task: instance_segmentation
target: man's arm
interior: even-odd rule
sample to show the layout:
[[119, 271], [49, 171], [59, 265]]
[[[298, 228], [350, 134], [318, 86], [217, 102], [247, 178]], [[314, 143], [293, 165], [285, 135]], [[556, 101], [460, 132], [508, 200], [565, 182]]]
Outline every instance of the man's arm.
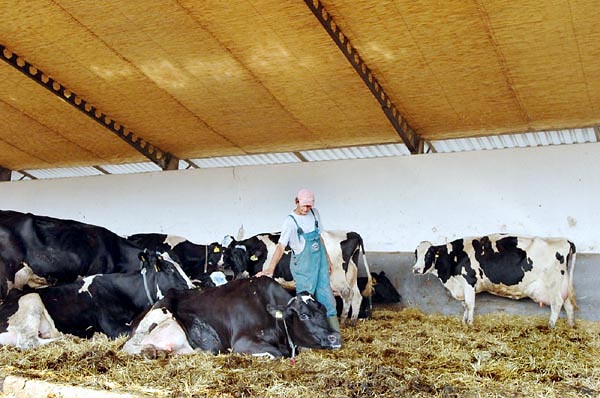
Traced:
[[268, 267], [257, 273], [255, 277], [265, 276], [272, 277], [274, 273], [275, 269], [277, 265], [281, 259], [284, 253], [285, 248], [279, 243], [278, 243], [275, 248], [274, 252]]
[[331, 260], [325, 245], [324, 239], [320, 233], [320, 239], [322, 247], [326, 255], [327, 260], [328, 264], [329, 271], [330, 275], [333, 271], [333, 264]]

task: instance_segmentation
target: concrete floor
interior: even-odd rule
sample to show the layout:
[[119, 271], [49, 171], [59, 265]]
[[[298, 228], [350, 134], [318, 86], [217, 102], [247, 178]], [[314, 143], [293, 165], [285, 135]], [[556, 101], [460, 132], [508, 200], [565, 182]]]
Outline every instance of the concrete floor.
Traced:
[[[428, 313], [439, 313], [456, 316], [462, 318], [463, 310], [462, 303], [452, 298], [448, 291], [444, 288], [438, 278], [432, 275], [416, 275], [412, 273], [412, 267], [414, 263], [414, 253], [398, 252], [367, 252], [367, 259], [372, 272], [384, 271], [402, 296], [401, 306], [418, 308], [422, 311]], [[574, 280], [578, 309], [575, 314], [576, 319], [583, 319], [595, 321], [600, 321], [600, 254], [578, 254], [575, 267]], [[499, 297], [485, 293], [481, 293], [476, 296], [475, 313], [475, 320], [478, 314], [501, 312], [511, 314], [550, 316], [550, 309], [547, 305], [542, 308], [530, 299], [515, 300]], [[364, 270], [361, 259], [359, 275], [364, 276]], [[562, 310], [559, 320], [567, 318], [563, 309]]]

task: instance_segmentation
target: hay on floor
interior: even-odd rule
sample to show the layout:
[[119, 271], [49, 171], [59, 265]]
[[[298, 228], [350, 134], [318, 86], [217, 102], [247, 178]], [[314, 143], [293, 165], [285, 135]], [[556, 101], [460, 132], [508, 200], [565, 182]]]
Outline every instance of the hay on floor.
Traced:
[[69, 338], [27, 351], [6, 347], [0, 348], [0, 373], [16, 375], [59, 383], [159, 397], [198, 397], [207, 396], [240, 397], [478, 397], [597, 397], [600, 393], [600, 330], [598, 323], [579, 321], [575, 329], [568, 328], [562, 318], [554, 330], [547, 329], [547, 318], [502, 315], [479, 315], [473, 328], [463, 326], [458, 317], [424, 314], [415, 309], [394, 310], [377, 308], [372, 319], [359, 322], [356, 327], [343, 329], [344, 348], [335, 351], [307, 350], [300, 352], [295, 365], [289, 359], [271, 360], [236, 354], [212, 355], [205, 353], [176, 357], [164, 356], [154, 360], [119, 352], [123, 339], [112, 341], [100, 335], [90, 340]]

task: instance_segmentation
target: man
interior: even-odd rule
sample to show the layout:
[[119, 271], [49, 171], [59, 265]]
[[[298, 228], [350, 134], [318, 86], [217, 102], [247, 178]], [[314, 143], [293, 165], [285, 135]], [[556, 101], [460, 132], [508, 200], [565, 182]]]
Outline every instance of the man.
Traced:
[[319, 212], [314, 206], [315, 199], [313, 192], [307, 189], [301, 189], [296, 196], [295, 201], [296, 207], [283, 222], [280, 238], [271, 261], [265, 269], [255, 276], [272, 276], [277, 265], [284, 253], [285, 247], [289, 245], [292, 250], [292, 259], [290, 265], [290, 269], [296, 284], [296, 291], [301, 292], [305, 291], [313, 294], [318, 301], [325, 306], [329, 323], [333, 329], [339, 332], [340, 328], [337, 316], [336, 303], [331, 289], [329, 275], [332, 269], [331, 263], [320, 234], [322, 227]]

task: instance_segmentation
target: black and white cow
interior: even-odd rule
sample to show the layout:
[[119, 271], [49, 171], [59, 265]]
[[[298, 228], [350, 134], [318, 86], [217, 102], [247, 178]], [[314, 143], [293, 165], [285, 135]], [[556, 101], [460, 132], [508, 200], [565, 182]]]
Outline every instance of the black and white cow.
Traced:
[[32, 347], [54, 339], [64, 333], [86, 338], [90, 338], [97, 332], [103, 333], [112, 339], [129, 333], [131, 322], [141, 313], [163, 297], [171, 289], [190, 289], [194, 286], [178, 264], [172, 261], [167, 253], [142, 252], [138, 261], [139, 270], [129, 273], [102, 274], [84, 277], [73, 282], [38, 289], [12, 290], [0, 308], [0, 344], [9, 344], [24, 348]]
[[191, 279], [200, 281], [205, 276], [222, 269], [223, 265], [223, 251], [221, 245], [216, 242], [207, 245], [194, 243], [183, 237], [172, 235], [153, 233], [141, 233], [128, 236], [126, 239], [143, 249], [156, 250], [163, 252], [166, 251], [170, 253], [174, 260], [178, 262], [186, 273]]
[[0, 211], [0, 300], [7, 296], [8, 291], [14, 287], [19, 289], [26, 285], [37, 287], [55, 283], [59, 281], [66, 282], [74, 281], [77, 277], [102, 273], [125, 272], [137, 269], [139, 265], [138, 255], [141, 250], [135, 245], [105, 228], [80, 222], [11, 211]]
[[[362, 237], [358, 233], [350, 231], [323, 231], [321, 234], [328, 254], [333, 266], [333, 271], [330, 275], [330, 282], [335, 295], [340, 296], [343, 302], [340, 317], [343, 324], [347, 320], [350, 308], [360, 308], [363, 296], [370, 296], [372, 289], [371, 276], [365, 253]], [[244, 240], [238, 241], [230, 236], [226, 237], [223, 243], [225, 250], [224, 260], [226, 267], [232, 267], [235, 277], [246, 276], [253, 276], [267, 266], [270, 262], [279, 239], [280, 233], [266, 233], [256, 235]], [[273, 276], [276, 280], [290, 288], [293, 288], [293, 278], [289, 266], [292, 252], [288, 249], [280, 261]], [[363, 256], [363, 262], [369, 279], [367, 285], [361, 294], [357, 284], [358, 272], [358, 258], [360, 252]], [[354, 311], [351, 317], [352, 322], [356, 322], [358, 311]]]
[[158, 302], [138, 321], [132, 334], [123, 347], [124, 351], [135, 354], [165, 351], [177, 354], [191, 353], [196, 349], [218, 353], [233, 352], [274, 357], [294, 357], [297, 347], [334, 349], [341, 347], [341, 335], [331, 328], [327, 320], [325, 308], [310, 295], [304, 294], [293, 296], [278, 283], [267, 277], [246, 279], [238, 279], [221, 286], [204, 290], [170, 291], [164, 299]]
[[[238, 241], [231, 236], [226, 236], [222, 243], [224, 249], [224, 256], [223, 260], [226, 268], [231, 269], [234, 275], [234, 279], [247, 278], [263, 270], [263, 267], [269, 264], [280, 237], [280, 232], [273, 233], [264, 233], [255, 235], [249, 238]], [[288, 246], [274, 273], [273, 278], [285, 281], [292, 281], [292, 275], [289, 268], [291, 256], [291, 250]]]
[[422, 242], [415, 251], [416, 261], [412, 271], [419, 274], [431, 273], [437, 276], [455, 299], [463, 301], [464, 308], [463, 323], [472, 324], [475, 304], [475, 294], [484, 291], [497, 295], [517, 299], [528, 297], [542, 305], [550, 305], [551, 309], [549, 327], [554, 327], [564, 303], [569, 326], [574, 326], [575, 292], [573, 285], [573, 274], [575, 266], [576, 252], [575, 245], [566, 239], [558, 238], [523, 237], [504, 234], [494, 234], [487, 236], [458, 239], [447, 244], [435, 246], [428, 242]]

